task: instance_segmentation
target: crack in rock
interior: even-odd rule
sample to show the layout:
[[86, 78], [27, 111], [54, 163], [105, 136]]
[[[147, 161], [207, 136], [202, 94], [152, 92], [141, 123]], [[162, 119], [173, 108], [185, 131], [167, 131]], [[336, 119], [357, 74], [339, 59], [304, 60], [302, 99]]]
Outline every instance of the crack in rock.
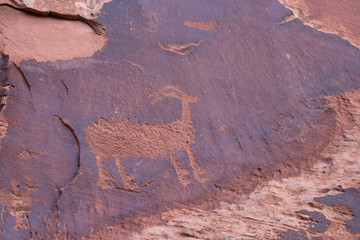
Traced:
[[31, 86], [25, 74], [22, 70], [20, 66], [21, 65], [19, 65], [15, 63], [13, 63], [15, 67], [19, 72], [23, 79], [30, 93], [30, 95], [32, 95], [31, 92]]
[[79, 139], [76, 134], [75, 130], [62, 118], [57, 115], [54, 115], [54, 117], [60, 121], [71, 133], [74, 138], [76, 143], [76, 147], [78, 152], [77, 161], [77, 170], [73, 177], [68, 181], [67, 182], [63, 187], [59, 187], [60, 193], [60, 198], [62, 193], [62, 192], [72, 184], [74, 183], [79, 175], [81, 175], [81, 169], [80, 150], [81, 150], [80, 147], [81, 147]]

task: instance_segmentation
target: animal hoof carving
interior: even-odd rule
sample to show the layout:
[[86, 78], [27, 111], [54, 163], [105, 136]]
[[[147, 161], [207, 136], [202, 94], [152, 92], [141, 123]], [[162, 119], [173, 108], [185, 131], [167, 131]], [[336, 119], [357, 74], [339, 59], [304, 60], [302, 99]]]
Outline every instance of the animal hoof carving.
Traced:
[[[166, 85], [147, 96], [152, 99], [153, 104], [166, 97], [171, 97], [179, 99], [182, 105], [182, 114], [181, 118], [169, 123], [154, 124], [140, 123], [132, 123], [127, 119], [109, 122], [103, 118], [88, 127], [86, 131], [86, 138], [91, 148], [91, 150], [96, 156], [99, 176], [97, 185], [104, 188], [115, 188], [131, 190], [138, 190], [138, 186], [133, 180], [137, 174], [130, 174], [126, 173], [122, 161], [123, 158], [148, 156], [153, 159], [169, 154], [171, 163], [175, 169], [179, 182], [185, 186], [191, 183], [189, 176], [190, 172], [182, 167], [176, 156], [176, 152], [180, 150], [185, 150], [189, 159], [195, 181], [204, 182], [208, 180], [206, 170], [201, 168], [196, 162], [191, 145], [195, 143], [195, 139], [193, 123], [190, 108], [190, 103], [198, 101], [196, 97], [189, 96], [182, 91], [179, 87], [171, 85]], [[119, 171], [120, 176], [124, 186], [123, 188], [118, 187], [113, 181], [114, 177], [105, 170], [103, 161], [107, 161], [111, 158], [114, 158]]]

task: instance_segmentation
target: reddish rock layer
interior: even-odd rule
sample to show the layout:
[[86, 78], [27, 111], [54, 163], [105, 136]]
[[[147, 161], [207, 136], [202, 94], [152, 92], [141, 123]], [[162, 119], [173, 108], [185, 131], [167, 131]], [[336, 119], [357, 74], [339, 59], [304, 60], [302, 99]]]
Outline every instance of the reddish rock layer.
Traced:
[[106, 2], [110, 2], [112, 0], [98, 0], [94, 1], [84, 0], [70, 0], [65, 1], [51, 0], [0, 0], [0, 4], [9, 5], [17, 8], [34, 12], [39, 14], [46, 15], [53, 13], [59, 16], [70, 17], [80, 16], [85, 18], [90, 19], [94, 18], [96, 14], [100, 13], [101, 9]]
[[105, 36], [98, 35], [85, 23], [78, 21], [72, 21], [46, 17], [41, 17], [19, 11], [7, 6], [0, 6], [0, 16], [1, 20], [0, 31], [0, 51], [10, 56], [11, 61], [18, 63], [24, 60], [28, 60], [33, 59], [39, 62], [62, 60], [70, 60], [78, 57], [83, 58], [90, 57], [104, 46], [106, 40]]
[[287, 7], [292, 10], [296, 17], [304, 21], [305, 24], [324, 32], [336, 34], [347, 40], [356, 47], [360, 48], [360, 16], [358, 12], [360, 8], [360, 2], [355, 0], [345, 2], [334, 0], [278, 0]]

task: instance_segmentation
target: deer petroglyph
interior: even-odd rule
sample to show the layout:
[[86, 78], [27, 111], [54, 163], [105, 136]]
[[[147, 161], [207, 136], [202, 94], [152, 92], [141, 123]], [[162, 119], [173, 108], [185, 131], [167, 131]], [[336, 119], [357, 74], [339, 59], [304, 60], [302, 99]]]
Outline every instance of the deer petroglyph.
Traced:
[[173, 97], [179, 99], [182, 105], [182, 117], [170, 123], [150, 124], [146, 123], [135, 123], [131, 122], [127, 119], [119, 121], [108, 121], [103, 118], [88, 127], [86, 131], [87, 139], [92, 151], [96, 156], [99, 176], [97, 185], [106, 188], [122, 188], [115, 185], [113, 175], [106, 172], [103, 161], [108, 160], [113, 157], [118, 168], [125, 189], [136, 190], [138, 185], [132, 179], [137, 175], [133, 174], [130, 175], [125, 172], [122, 160], [125, 158], [146, 156], [153, 159], [170, 153], [170, 161], [174, 167], [180, 183], [185, 186], [191, 182], [186, 178], [190, 172], [181, 167], [176, 155], [176, 151], [185, 150], [189, 159], [195, 180], [202, 182], [206, 181], [206, 170], [201, 168], [196, 162], [191, 144], [195, 143], [194, 127], [190, 109], [190, 103], [198, 101], [196, 97], [188, 96], [178, 87], [170, 85], [166, 85], [150, 94], [147, 98], [152, 98], [152, 104], [166, 97]]

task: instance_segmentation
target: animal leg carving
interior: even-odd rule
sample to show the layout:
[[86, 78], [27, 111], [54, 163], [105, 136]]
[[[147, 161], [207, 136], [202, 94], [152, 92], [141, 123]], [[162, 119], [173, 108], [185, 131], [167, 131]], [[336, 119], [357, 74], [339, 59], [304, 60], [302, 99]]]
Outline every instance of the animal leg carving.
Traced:
[[177, 175], [180, 183], [184, 186], [187, 186], [190, 182], [191, 181], [186, 179], [187, 175], [189, 175], [189, 171], [180, 167], [180, 163], [177, 158], [175, 153], [170, 153], [170, 160], [175, 169]]
[[135, 176], [136, 178], [136, 174], [130, 174], [130, 175], [125, 172], [124, 165], [123, 165], [121, 157], [115, 157], [115, 162], [117, 166], [122, 180], [125, 188], [128, 189], [132, 190], [136, 190], [138, 189], [138, 185], [134, 182], [132, 180]]
[[113, 187], [113, 183], [109, 183], [108, 180], [114, 180], [114, 176], [113, 178], [112, 174], [106, 173], [106, 171], [104, 167], [103, 161], [102, 161], [101, 157], [96, 157], [96, 159], [98, 167], [98, 179], [97, 186], [99, 186], [103, 188], [111, 188]]
[[196, 163], [193, 151], [190, 145], [186, 149], [187, 154], [190, 162], [190, 166], [191, 166], [193, 170], [194, 178], [198, 181], [202, 183], [207, 182], [205, 181], [209, 180], [208, 178], [203, 175], [207, 175], [208, 171], [202, 168]]

